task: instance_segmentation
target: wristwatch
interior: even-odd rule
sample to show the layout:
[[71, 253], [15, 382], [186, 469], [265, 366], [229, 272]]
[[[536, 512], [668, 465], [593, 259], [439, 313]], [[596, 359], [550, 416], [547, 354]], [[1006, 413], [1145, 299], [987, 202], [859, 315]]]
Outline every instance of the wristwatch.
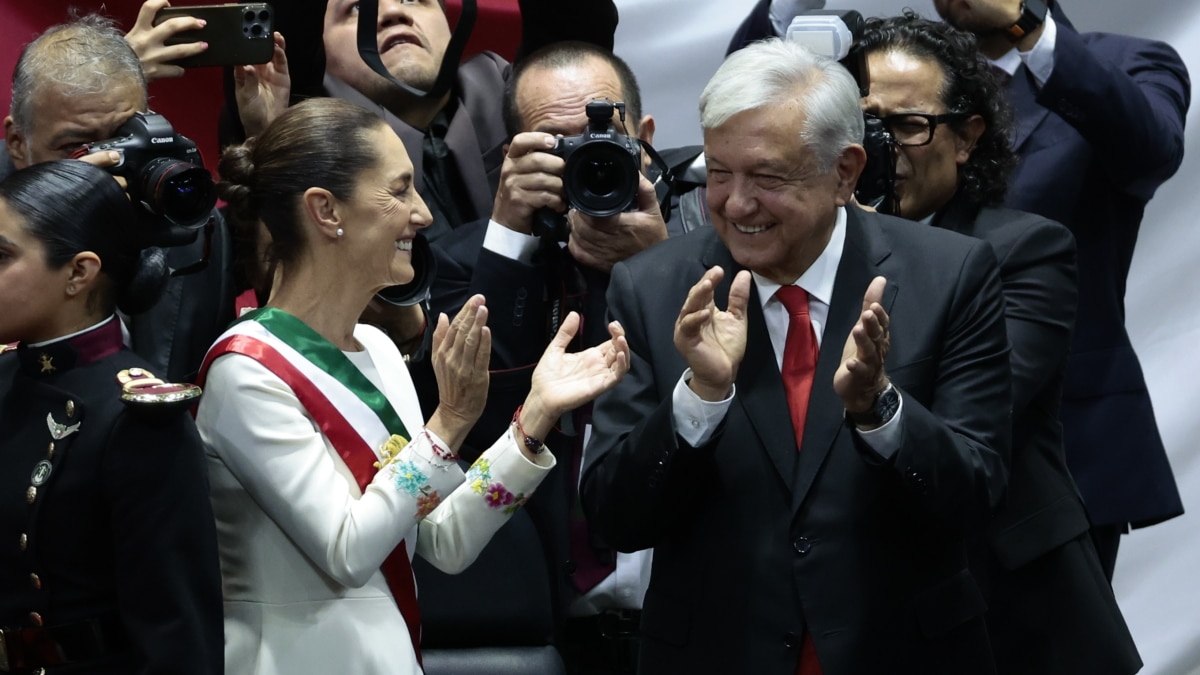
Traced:
[[846, 418], [857, 427], [877, 427], [887, 423], [893, 418], [898, 410], [900, 401], [899, 392], [889, 383], [886, 388], [876, 394], [873, 404], [867, 410], [857, 413], [846, 410]]
[[1021, 7], [1021, 16], [1016, 22], [1004, 30], [1011, 42], [1018, 42], [1043, 24], [1048, 10], [1044, 0], [1023, 0]]

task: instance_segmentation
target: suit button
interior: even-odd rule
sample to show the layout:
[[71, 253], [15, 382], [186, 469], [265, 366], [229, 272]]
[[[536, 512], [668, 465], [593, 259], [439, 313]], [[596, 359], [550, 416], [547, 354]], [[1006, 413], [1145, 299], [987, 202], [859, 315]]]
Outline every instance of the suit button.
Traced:
[[31, 505], [35, 502], [37, 495], [37, 490], [35, 486], [30, 486], [26, 492], [26, 499], [27, 503]]
[[40, 590], [42, 586], [40, 578], [36, 573], [30, 573], [30, 581], [32, 588], [36, 590]]
[[807, 554], [812, 549], [812, 543], [807, 538], [802, 536], [795, 540], [793, 545], [798, 554], [803, 555]]
[[19, 547], [22, 552], [26, 551], [28, 546], [28, 538], [27, 534], [23, 533], [19, 537]]
[[785, 636], [785, 647], [789, 649], [796, 649], [800, 644], [799, 634], [793, 632], [788, 632]]
[[29, 612], [28, 619], [31, 624], [36, 627], [41, 627], [43, 624], [43, 620], [40, 614], [36, 612]]

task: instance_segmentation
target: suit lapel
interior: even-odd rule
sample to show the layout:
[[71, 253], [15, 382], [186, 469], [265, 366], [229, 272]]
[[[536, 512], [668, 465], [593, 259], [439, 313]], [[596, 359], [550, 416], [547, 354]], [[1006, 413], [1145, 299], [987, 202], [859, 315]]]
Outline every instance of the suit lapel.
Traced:
[[1014, 136], [1012, 145], [1014, 149], [1019, 149], [1028, 139], [1032, 133], [1047, 115], [1049, 111], [1037, 102], [1037, 91], [1031, 75], [1023, 64], [1012, 78], [1005, 89], [1014, 110], [1015, 124]]
[[[846, 241], [836, 275], [829, 312], [823, 334], [805, 426], [805, 432], [793, 479], [793, 513], [800, 509], [819, 470], [841, 433], [848, 432], [844, 422], [844, 407], [833, 387], [834, 376], [840, 365], [845, 340], [861, 314], [863, 296], [873, 278], [881, 274], [879, 264], [890, 255], [890, 250], [878, 235], [869, 231], [880, 226], [856, 207], [847, 207], [847, 228]], [[891, 312], [897, 289], [890, 279], [882, 303], [886, 311]], [[783, 414], [787, 418], [786, 407]]]

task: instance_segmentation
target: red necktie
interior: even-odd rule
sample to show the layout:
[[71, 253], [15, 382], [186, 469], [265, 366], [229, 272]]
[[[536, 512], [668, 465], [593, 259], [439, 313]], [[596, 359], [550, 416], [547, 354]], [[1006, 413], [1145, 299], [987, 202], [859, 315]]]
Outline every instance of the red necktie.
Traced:
[[[797, 447], [801, 449], [806, 417], [819, 351], [809, 312], [808, 293], [798, 286], [783, 286], [774, 294], [789, 312], [789, 324], [785, 343], [781, 374], [794, 430]], [[806, 631], [797, 665], [796, 675], [821, 675], [822, 672], [811, 637], [811, 632]]]

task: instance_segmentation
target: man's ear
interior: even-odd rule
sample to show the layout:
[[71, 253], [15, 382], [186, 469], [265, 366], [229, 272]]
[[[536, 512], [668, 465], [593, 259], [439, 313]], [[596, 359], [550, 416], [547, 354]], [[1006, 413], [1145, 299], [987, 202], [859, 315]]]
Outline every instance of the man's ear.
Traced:
[[13, 164], [16, 169], [22, 169], [29, 165], [27, 161], [29, 154], [28, 142], [24, 134], [18, 131], [11, 115], [4, 118], [4, 126], [6, 149], [9, 156]]
[[979, 139], [986, 129], [986, 124], [981, 115], [973, 114], [955, 132], [956, 153], [955, 158], [957, 164], [961, 165], [967, 162]]
[[64, 290], [69, 299], [80, 295], [87, 297], [95, 286], [102, 268], [102, 262], [98, 255], [91, 251], [83, 251], [75, 255], [65, 266], [66, 276]]
[[310, 187], [303, 194], [301, 198], [304, 212], [317, 227], [318, 232], [333, 239], [338, 237], [337, 230], [344, 226], [341, 202], [329, 191], [323, 188], [315, 187]]
[[640, 119], [639, 124], [639, 131], [638, 136], [640, 140], [648, 144], [653, 144], [653, 138], [655, 130], [655, 121], [652, 115], [647, 114]]
[[835, 164], [834, 171], [837, 177], [836, 199], [838, 206], [843, 206], [850, 202], [859, 177], [866, 164], [866, 154], [864, 149], [861, 145], [855, 144], [849, 146], [842, 151]]

